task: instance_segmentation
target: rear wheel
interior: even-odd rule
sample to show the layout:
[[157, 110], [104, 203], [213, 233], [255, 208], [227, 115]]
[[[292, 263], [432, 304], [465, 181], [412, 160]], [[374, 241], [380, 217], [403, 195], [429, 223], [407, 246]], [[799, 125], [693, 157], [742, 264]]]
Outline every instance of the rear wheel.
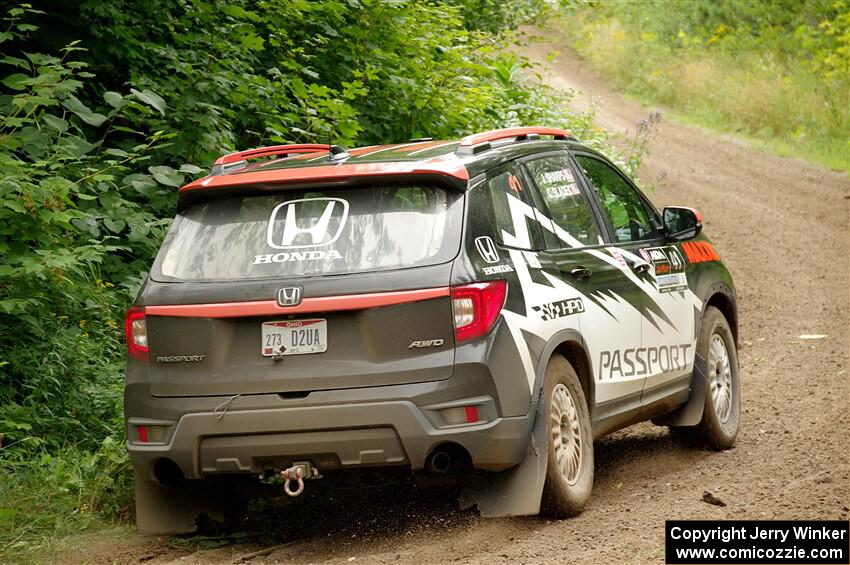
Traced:
[[547, 472], [542, 501], [542, 512], [557, 517], [575, 516], [583, 510], [591, 492], [593, 481], [593, 441], [588, 407], [576, 372], [567, 360], [556, 353], [549, 362], [544, 380], [547, 424]]
[[740, 420], [740, 386], [737, 353], [733, 334], [726, 319], [718, 309], [708, 306], [705, 311], [697, 344], [696, 354], [706, 369], [706, 389], [704, 409], [702, 419], [697, 426], [690, 428], [684, 427], [674, 429], [679, 435], [706, 444], [715, 449], [728, 449], [734, 445], [738, 432]]

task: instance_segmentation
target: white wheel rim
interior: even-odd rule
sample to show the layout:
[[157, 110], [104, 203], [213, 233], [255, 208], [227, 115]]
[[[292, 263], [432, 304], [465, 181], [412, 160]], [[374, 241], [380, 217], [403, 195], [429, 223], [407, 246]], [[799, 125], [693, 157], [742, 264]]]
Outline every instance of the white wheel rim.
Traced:
[[582, 457], [582, 442], [578, 412], [574, 401], [569, 391], [565, 385], [558, 383], [554, 388], [552, 393], [550, 410], [552, 447], [558, 467], [563, 478], [570, 486], [578, 481], [581, 469]]
[[720, 335], [714, 333], [710, 343], [708, 368], [710, 379], [711, 392], [715, 413], [721, 423], [727, 423], [732, 413], [733, 396], [731, 362], [725, 343]]

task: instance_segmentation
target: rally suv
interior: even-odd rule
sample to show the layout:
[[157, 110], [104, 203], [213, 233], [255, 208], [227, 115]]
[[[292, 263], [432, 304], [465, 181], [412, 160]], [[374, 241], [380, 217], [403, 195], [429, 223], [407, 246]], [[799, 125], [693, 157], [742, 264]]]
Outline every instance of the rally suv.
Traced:
[[593, 478], [593, 439], [649, 418], [715, 448], [729, 448], [736, 440], [740, 410], [736, 297], [731, 276], [703, 232], [700, 214], [691, 208], [669, 207], [660, 212], [616, 166], [560, 129], [530, 127], [485, 132], [454, 141], [421, 140], [349, 150], [318, 144], [276, 146], [226, 155], [217, 160], [210, 175], [180, 188], [177, 215], [126, 323], [128, 350], [125, 396], [127, 445], [135, 470], [138, 527], [147, 534], [193, 531], [198, 514], [219, 515], [259, 486], [294, 495], [323, 483], [309, 479], [343, 475], [357, 469], [395, 469], [412, 475], [457, 473], [465, 478], [461, 503], [491, 515], [550, 513], [561, 517], [580, 513], [590, 494]]

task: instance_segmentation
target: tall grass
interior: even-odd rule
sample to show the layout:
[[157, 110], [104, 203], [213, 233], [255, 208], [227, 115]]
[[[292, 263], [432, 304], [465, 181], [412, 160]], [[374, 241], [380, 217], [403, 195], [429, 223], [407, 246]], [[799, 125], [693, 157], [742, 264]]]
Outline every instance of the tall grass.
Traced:
[[[709, 29], [700, 29], [686, 21], [675, 22], [676, 13], [658, 16], [669, 20], [663, 29], [649, 29], [632, 16], [637, 5], [610, 4], [608, 11], [585, 10], [566, 16], [560, 24], [573, 45], [592, 67], [621, 90], [646, 101], [664, 105], [680, 113], [685, 119], [717, 130], [737, 133], [760, 142], [778, 153], [806, 158], [830, 168], [850, 171], [850, 68], [843, 74], [843, 60], [836, 66], [833, 55], [842, 56], [841, 50], [823, 50], [824, 54], [788, 48], [805, 30], [770, 27], [770, 34], [750, 30], [734, 31], [722, 24]], [[644, 2], [639, 4], [649, 18], [666, 8], [664, 3]], [[836, 68], [828, 73], [816, 58], [823, 57]], [[847, 36], [844, 41], [850, 43], [850, 31]], [[825, 29], [820, 23], [814, 30]]]
[[70, 446], [57, 453], [42, 450], [34, 452], [14, 451], [10, 448], [0, 449], [0, 563], [41, 561], [63, 545], [68, 537], [105, 524], [105, 520], [128, 522], [132, 511], [132, 478], [124, 445], [109, 436], [96, 451]]

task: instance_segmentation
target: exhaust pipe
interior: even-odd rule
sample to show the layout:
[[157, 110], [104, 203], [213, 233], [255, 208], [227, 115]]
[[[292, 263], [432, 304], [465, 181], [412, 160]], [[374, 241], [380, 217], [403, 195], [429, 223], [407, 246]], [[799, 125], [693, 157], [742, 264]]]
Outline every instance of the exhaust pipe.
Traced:
[[447, 474], [452, 466], [453, 460], [452, 456], [446, 451], [442, 450], [438, 450], [431, 454], [427, 462], [426, 468], [431, 474], [443, 475]]
[[155, 461], [153, 468], [153, 474], [155, 479], [162, 485], [166, 487], [175, 487], [181, 485], [185, 479], [183, 472], [175, 462], [167, 458], [160, 458]]

